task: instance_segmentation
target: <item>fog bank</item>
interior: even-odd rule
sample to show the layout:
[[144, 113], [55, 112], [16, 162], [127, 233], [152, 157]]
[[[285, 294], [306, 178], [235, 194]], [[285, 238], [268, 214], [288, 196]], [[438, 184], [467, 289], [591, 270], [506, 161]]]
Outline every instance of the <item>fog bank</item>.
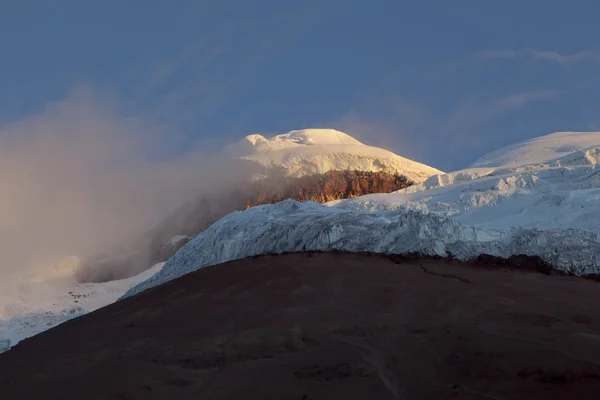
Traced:
[[[19, 290], [18, 282], [27, 281], [32, 273], [52, 275], [55, 263], [67, 256], [89, 257], [134, 239], [187, 199], [243, 178], [200, 147], [184, 155], [155, 161], [163, 146], [168, 147], [170, 132], [154, 132], [144, 127], [144, 120], [120, 113], [116, 102], [96, 95], [91, 88], [83, 87], [74, 91], [64, 99], [47, 105], [42, 111], [0, 127], [0, 280], [0, 312], [3, 299]], [[211, 173], [203, 173], [209, 164]]]

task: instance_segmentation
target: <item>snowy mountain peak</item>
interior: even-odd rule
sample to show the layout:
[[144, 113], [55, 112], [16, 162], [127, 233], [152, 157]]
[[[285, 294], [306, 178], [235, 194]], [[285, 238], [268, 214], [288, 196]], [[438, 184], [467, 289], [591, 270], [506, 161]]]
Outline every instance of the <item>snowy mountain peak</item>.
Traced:
[[259, 134], [253, 134], [245, 137], [242, 141], [246, 141], [253, 145], [254, 146], [258, 145], [260, 143], [265, 143], [269, 141], [263, 136]]
[[332, 129], [305, 129], [301, 130], [295, 130], [282, 134], [276, 135], [269, 139], [259, 134], [254, 134], [246, 136], [239, 142], [228, 147], [228, 149], [244, 154], [253, 153], [264, 153], [287, 148], [293, 148], [301, 146], [310, 146], [315, 145], [319, 146], [338, 145], [357, 145], [364, 146], [363, 144], [346, 133]]
[[312, 145], [350, 144], [353, 145], [363, 145], [363, 144], [346, 133], [332, 129], [306, 129], [302, 130], [296, 130], [288, 132], [288, 133], [275, 136], [272, 140], [275, 141], [290, 141], [297, 144]]
[[482, 157], [471, 166], [474, 168], [498, 167], [509, 168], [526, 165], [547, 163], [577, 152], [596, 146], [600, 146], [600, 132], [557, 132], [547, 135], [538, 137], [502, 148], [492, 152]]
[[259, 134], [250, 135], [238, 142], [226, 148], [226, 154], [231, 157], [251, 162], [264, 170], [255, 178], [261, 178], [277, 175], [282, 175], [292, 177], [299, 177], [315, 174], [321, 174], [331, 171], [340, 171], [355, 170], [373, 172], [385, 172], [403, 176], [414, 182], [421, 182], [433, 175], [441, 174], [442, 171], [397, 155], [387, 150], [366, 145], [346, 133], [332, 129], [304, 129], [292, 131], [274, 136], [268, 139]]

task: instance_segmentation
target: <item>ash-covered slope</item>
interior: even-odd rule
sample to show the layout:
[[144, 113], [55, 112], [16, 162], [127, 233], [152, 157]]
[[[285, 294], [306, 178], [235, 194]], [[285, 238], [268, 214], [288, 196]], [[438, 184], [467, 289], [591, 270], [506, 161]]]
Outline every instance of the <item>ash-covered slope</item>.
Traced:
[[347, 134], [333, 129], [305, 129], [297, 130], [275, 136], [269, 139], [257, 134], [248, 136], [239, 142], [227, 148], [225, 154], [231, 157], [250, 161], [265, 168], [262, 173], [256, 174], [255, 178], [283, 175], [293, 177], [299, 177], [307, 175], [322, 174], [329, 171], [338, 171], [353, 170], [377, 172], [384, 172], [405, 177], [412, 182], [421, 182], [434, 175], [444, 172], [397, 155], [387, 150], [365, 145]]
[[577, 229], [549, 230], [515, 228], [507, 230], [485, 230], [466, 225], [450, 218], [400, 210], [381, 212], [356, 212], [317, 204], [312, 202], [300, 203], [288, 200], [272, 205], [258, 206], [242, 212], [235, 212], [223, 218], [188, 243], [174, 256], [168, 260], [163, 269], [151, 278], [128, 291], [125, 297], [166, 282], [201, 268], [260, 254], [321, 250], [337, 250], [394, 254], [419, 253], [426, 255], [450, 256], [462, 260], [467, 260], [485, 254], [507, 258], [513, 255], [523, 254], [538, 256], [558, 270], [580, 275], [600, 272], [599, 260], [600, 244], [596, 234]]

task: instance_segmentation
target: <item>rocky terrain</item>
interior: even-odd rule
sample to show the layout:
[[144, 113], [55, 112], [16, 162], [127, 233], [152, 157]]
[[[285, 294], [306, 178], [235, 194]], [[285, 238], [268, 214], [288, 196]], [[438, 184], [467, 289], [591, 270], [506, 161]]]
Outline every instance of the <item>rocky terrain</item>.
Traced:
[[384, 256], [360, 253], [312, 253], [252, 257], [200, 270], [68, 322], [26, 340], [0, 356], [0, 398], [5, 399], [239, 399], [473, 399], [597, 399], [600, 391], [599, 283], [579, 278], [554, 275], [537, 258], [517, 257], [509, 261], [484, 256], [467, 263], [433, 257]]

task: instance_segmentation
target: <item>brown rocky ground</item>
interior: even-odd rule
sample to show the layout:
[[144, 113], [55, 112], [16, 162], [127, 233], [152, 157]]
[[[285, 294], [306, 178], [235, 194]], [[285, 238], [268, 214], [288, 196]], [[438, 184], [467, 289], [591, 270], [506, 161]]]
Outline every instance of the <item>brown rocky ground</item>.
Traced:
[[304, 253], [246, 259], [204, 269], [59, 326], [22, 343], [0, 357], [0, 399], [474, 399], [600, 399], [600, 285], [596, 282], [578, 278], [519, 271], [509, 268], [512, 264], [486, 259], [464, 265], [456, 261], [342, 253]]

